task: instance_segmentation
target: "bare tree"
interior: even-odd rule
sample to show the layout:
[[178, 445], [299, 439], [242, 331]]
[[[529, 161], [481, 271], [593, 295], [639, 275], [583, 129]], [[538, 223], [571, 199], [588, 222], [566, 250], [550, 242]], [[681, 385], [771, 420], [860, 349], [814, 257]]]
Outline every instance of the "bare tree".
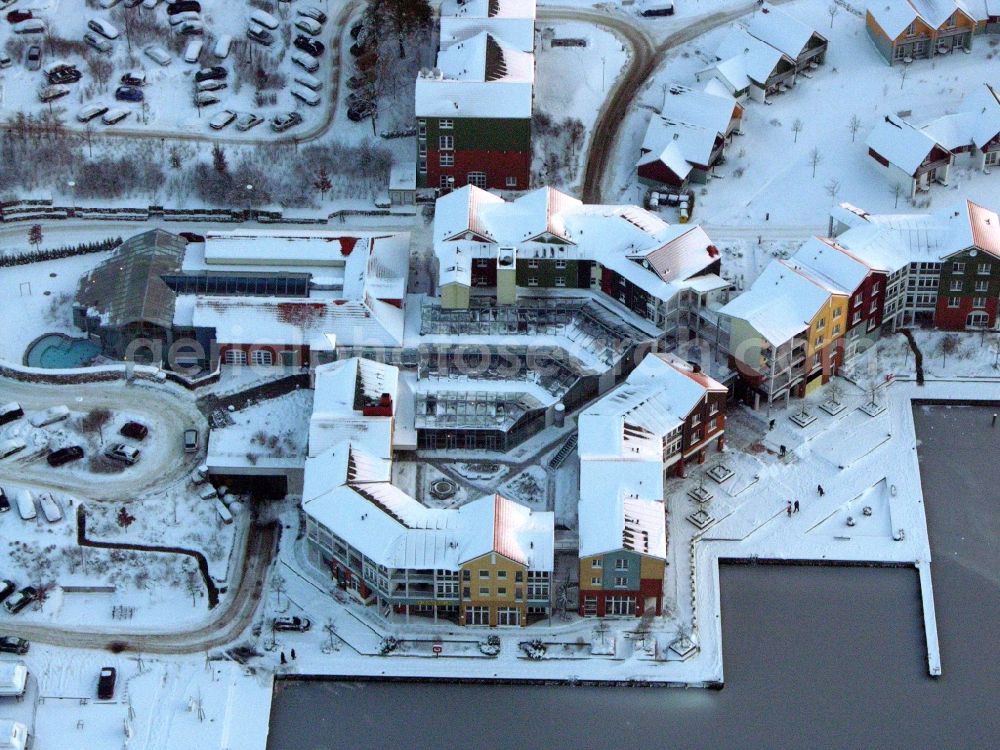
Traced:
[[793, 142], [797, 142], [797, 138], [799, 133], [803, 130], [804, 124], [802, 120], [798, 118], [796, 118], [791, 125], [791, 129], [794, 134]]
[[112, 413], [106, 408], [100, 408], [91, 410], [80, 419], [80, 426], [83, 431], [88, 432], [97, 432], [103, 445], [103, 429], [110, 421], [112, 417]]
[[905, 63], [900, 67], [899, 71], [900, 81], [900, 90], [902, 90], [907, 76], [908, 71], [908, 67]]
[[192, 597], [192, 606], [197, 607], [197, 597], [201, 591], [201, 586], [198, 580], [198, 574], [196, 570], [192, 568], [188, 568], [186, 571], [186, 578], [185, 587], [187, 591]]
[[316, 177], [313, 183], [314, 188], [321, 192], [321, 200], [325, 197], [325, 193], [333, 187], [327, 171], [324, 166], [320, 166], [317, 172]]
[[280, 610], [281, 604], [281, 596], [285, 593], [287, 586], [286, 580], [279, 571], [275, 571], [271, 579], [270, 584], [272, 591], [274, 591], [277, 597], [277, 605]]
[[894, 182], [892, 188], [892, 192], [894, 196], [894, 208], [898, 208], [898, 203], [900, 196], [904, 194], [904, 189], [902, 185], [898, 182]]
[[839, 13], [839, 8], [834, 2], [828, 7], [827, 12], [830, 18], [830, 28], [833, 29], [833, 25], [834, 17]]
[[817, 166], [822, 162], [822, 155], [817, 147], [815, 147], [810, 151], [809, 158], [809, 162], [812, 168], [812, 177], [815, 178]]
[[856, 114], [852, 114], [848, 127], [851, 133], [852, 137], [852, 143], [855, 142], [857, 132], [858, 132], [861, 126], [861, 120]]
[[938, 350], [942, 356], [942, 367], [946, 366], [946, 361], [947, 355], [955, 353], [959, 347], [959, 339], [957, 335], [952, 333], [950, 333], [943, 336], [938, 345]]
[[836, 201], [836, 200], [841, 188], [840, 182], [836, 178], [832, 178], [825, 186], [825, 190], [832, 200]]

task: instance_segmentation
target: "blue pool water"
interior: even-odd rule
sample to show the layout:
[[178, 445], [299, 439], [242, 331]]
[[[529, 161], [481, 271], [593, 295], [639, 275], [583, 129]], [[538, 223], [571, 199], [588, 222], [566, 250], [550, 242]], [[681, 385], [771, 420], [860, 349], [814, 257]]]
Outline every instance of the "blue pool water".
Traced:
[[26, 354], [27, 366], [51, 369], [62, 369], [75, 368], [87, 365], [96, 356], [101, 352], [100, 346], [86, 339], [72, 338], [59, 333], [44, 335], [31, 344]]

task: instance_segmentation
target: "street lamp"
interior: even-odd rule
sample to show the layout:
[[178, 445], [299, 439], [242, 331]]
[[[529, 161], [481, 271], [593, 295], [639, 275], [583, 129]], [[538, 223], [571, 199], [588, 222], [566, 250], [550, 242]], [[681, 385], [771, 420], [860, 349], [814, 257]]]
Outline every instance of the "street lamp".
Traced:
[[253, 184], [248, 184], [244, 187], [247, 192], [247, 201], [248, 205], [247, 212], [247, 218], [249, 218], [252, 208], [251, 202], [252, 200], [252, 196]]

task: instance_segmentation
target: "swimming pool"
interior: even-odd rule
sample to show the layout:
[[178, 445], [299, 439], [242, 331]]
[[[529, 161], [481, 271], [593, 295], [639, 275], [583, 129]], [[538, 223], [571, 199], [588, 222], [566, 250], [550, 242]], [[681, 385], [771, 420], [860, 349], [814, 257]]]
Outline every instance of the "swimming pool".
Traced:
[[49, 369], [65, 369], [86, 366], [96, 356], [101, 353], [101, 347], [87, 339], [70, 337], [59, 333], [51, 333], [37, 339], [28, 347], [25, 357], [25, 362], [28, 366]]

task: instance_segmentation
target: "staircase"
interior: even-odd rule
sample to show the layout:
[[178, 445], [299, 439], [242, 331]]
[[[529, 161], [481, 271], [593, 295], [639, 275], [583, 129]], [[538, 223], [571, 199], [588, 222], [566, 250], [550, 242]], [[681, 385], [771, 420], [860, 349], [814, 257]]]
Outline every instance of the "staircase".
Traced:
[[554, 469], [559, 468], [576, 447], [578, 442], [578, 434], [574, 432], [566, 441], [554, 456], [549, 460], [549, 468]]

